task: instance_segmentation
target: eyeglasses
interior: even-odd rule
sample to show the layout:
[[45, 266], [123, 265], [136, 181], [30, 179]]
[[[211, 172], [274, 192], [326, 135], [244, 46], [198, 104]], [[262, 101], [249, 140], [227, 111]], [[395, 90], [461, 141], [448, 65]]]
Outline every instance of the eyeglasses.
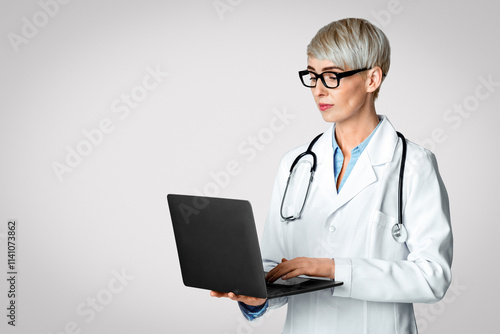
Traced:
[[318, 78], [322, 80], [323, 85], [327, 88], [333, 89], [338, 87], [342, 78], [348, 77], [363, 71], [368, 70], [368, 68], [360, 69], [342, 72], [325, 72], [318, 74], [308, 70], [303, 70], [298, 72], [300, 78], [303, 85], [307, 87], [312, 88], [316, 87]]

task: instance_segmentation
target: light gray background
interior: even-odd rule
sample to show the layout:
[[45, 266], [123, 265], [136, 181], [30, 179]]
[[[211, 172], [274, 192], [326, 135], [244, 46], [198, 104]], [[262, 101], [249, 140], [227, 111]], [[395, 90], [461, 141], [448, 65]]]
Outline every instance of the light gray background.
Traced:
[[[166, 200], [166, 193], [192, 193], [209, 189], [218, 196], [249, 199], [253, 204], [258, 230], [262, 232], [278, 161], [284, 152], [308, 141], [326, 128], [309, 92], [299, 82], [296, 72], [306, 65], [305, 47], [318, 29], [331, 21], [346, 17], [363, 17], [382, 27], [392, 44], [392, 65], [376, 106], [379, 113], [388, 115], [395, 126], [411, 140], [424, 144], [436, 154], [449, 193], [455, 239], [454, 282], [444, 301], [434, 305], [416, 305], [421, 333], [494, 333], [500, 328], [495, 322], [498, 312], [498, 169], [500, 80], [498, 2], [485, 0], [472, 1], [388, 0], [364, 1], [200, 1], [70, 1], [45, 21], [38, 1], [2, 1], [0, 5], [1, 28], [0, 171], [0, 269], [6, 266], [5, 232], [8, 219], [15, 218], [19, 221], [19, 284], [17, 328], [6, 325], [7, 285], [3, 268], [0, 277], [1, 333], [60, 333], [73, 321], [83, 333], [279, 333], [284, 320], [284, 308], [252, 325], [244, 325], [237, 306], [230, 301], [210, 298], [208, 291], [183, 287]], [[109, 119], [113, 127], [72, 172], [63, 174], [61, 183], [51, 167], [54, 162], [64, 163], [68, 146], [74, 150], [85, 138], [83, 131], [97, 128], [103, 119]], [[148, 68], [170, 73], [127, 116], [113, 112], [112, 103], [124, 94], [139, 93]], [[22, 37], [23, 17], [33, 23], [34, 15], [40, 26], [37, 33], [16, 49], [9, 40], [12, 32]], [[79, 305], [99, 296], [106, 304], [93, 320], [76, 312]], [[239, 171], [215, 189], [212, 176], [225, 169], [230, 160], [238, 162]], [[266, 130], [278, 110], [293, 115], [279, 133]], [[124, 271], [130, 278], [118, 293], [109, 294], [109, 283], [116, 284], [112, 271]], [[266, 142], [254, 156], [237, 149], [250, 147], [249, 137], [260, 135]], [[450, 108], [465, 104], [471, 111], [451, 121], [445, 118]], [[480, 79], [497, 82], [489, 92]], [[230, 6], [219, 13], [213, 4]], [[477, 86], [482, 97], [474, 98]]]

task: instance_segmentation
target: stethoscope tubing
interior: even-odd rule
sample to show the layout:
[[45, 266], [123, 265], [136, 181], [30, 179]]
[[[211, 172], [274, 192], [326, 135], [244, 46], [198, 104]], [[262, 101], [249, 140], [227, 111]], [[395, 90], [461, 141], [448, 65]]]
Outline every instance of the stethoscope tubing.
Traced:
[[399, 180], [398, 189], [398, 225], [401, 227], [403, 223], [402, 213], [403, 201], [403, 183], [405, 166], [407, 147], [407, 145], [405, 137], [398, 131], [396, 132], [398, 136], [402, 141], [402, 154], [400, 166]]
[[[298, 155], [293, 162], [290, 168], [289, 174], [286, 185], [281, 204], [280, 211], [281, 218], [286, 221], [293, 221], [297, 219], [301, 216], [305, 206], [305, 203], [307, 200], [316, 169], [317, 165], [317, 159], [316, 155], [312, 150], [312, 148], [316, 142], [322, 135], [324, 133], [321, 133], [314, 138], [309, 145], [306, 151]], [[310, 171], [310, 177], [305, 197], [304, 202], [299, 213], [298, 213], [297, 217], [289, 216], [285, 217], [283, 214], [283, 208], [290, 181], [293, 173], [293, 170], [297, 163], [306, 155], [312, 155], [313, 161]]]

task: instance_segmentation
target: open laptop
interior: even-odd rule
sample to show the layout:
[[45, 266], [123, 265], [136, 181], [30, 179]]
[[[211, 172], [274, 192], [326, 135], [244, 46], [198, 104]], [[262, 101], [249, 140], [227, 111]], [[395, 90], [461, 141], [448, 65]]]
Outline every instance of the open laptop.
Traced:
[[171, 215], [182, 275], [183, 281], [186, 286], [263, 298], [276, 298], [338, 286], [344, 282], [327, 279], [319, 279], [298, 277], [286, 280], [280, 279], [273, 283], [266, 282], [252, 208], [248, 201], [242, 200], [196, 196], [168, 194], [167, 199]]

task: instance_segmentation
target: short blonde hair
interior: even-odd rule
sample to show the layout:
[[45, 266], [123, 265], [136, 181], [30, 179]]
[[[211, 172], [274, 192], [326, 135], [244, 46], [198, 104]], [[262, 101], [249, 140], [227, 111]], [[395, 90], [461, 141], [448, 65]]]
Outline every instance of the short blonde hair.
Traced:
[[[330, 60], [336, 65], [351, 69], [372, 68], [379, 65], [384, 75], [382, 81], [389, 71], [390, 63], [390, 46], [389, 41], [385, 34], [377, 27], [372, 24], [367, 20], [355, 18], [348, 18], [332, 22], [319, 30], [307, 47], [307, 56], [322, 60]], [[380, 89], [380, 85], [374, 92], [374, 99], [377, 98]]]

